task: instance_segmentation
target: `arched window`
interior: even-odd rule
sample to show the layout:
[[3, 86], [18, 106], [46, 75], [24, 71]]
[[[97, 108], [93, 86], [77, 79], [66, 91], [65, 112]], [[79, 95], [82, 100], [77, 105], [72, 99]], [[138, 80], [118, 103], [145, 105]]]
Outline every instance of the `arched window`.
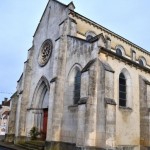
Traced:
[[88, 35], [86, 38], [87, 41], [93, 38], [93, 36], [92, 35]]
[[141, 66], [144, 66], [144, 64], [142, 60], [140, 58], [139, 63]]
[[122, 52], [118, 47], [116, 50], [116, 54], [120, 56], [122, 56]]
[[116, 53], [118, 56], [125, 56], [126, 54], [125, 55], [125, 50], [123, 46], [122, 45], [118, 45], [115, 47]]
[[87, 41], [96, 36], [95, 32], [91, 31], [87, 31], [85, 35], [86, 37], [86, 39]]
[[77, 70], [77, 71], [75, 75], [74, 84], [74, 104], [77, 104], [80, 99], [80, 94], [81, 80], [81, 74], [80, 70]]
[[147, 63], [145, 58], [143, 56], [139, 58], [138, 62], [140, 66], [146, 66]]
[[127, 107], [126, 106], [126, 102], [127, 94], [126, 90], [127, 92], [126, 87], [126, 79], [123, 73], [120, 73], [119, 80], [119, 106]]

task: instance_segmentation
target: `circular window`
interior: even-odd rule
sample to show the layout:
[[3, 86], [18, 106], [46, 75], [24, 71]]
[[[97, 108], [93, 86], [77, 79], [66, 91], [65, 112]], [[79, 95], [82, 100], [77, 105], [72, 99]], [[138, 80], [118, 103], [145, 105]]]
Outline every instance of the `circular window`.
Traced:
[[49, 39], [45, 41], [44, 41], [41, 47], [38, 58], [38, 62], [40, 66], [45, 66], [47, 63], [51, 55], [53, 46], [52, 43], [53, 42]]

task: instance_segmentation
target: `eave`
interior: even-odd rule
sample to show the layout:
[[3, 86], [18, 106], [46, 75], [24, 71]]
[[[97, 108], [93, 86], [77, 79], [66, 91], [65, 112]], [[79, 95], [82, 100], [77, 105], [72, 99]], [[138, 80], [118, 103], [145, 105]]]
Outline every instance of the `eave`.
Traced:
[[103, 47], [101, 47], [99, 51], [99, 53], [103, 53], [107, 55], [108, 56], [109, 56], [113, 58], [121, 61], [124, 62], [124, 63], [136, 68], [137, 69], [139, 69], [146, 72], [146, 73], [150, 73], [150, 69], [144, 66], [142, 66], [134, 61], [127, 58], [123, 56], [117, 55], [116, 53], [109, 50]]
[[105, 32], [119, 39], [135, 48], [141, 51], [142, 52], [146, 53], [146, 54], [150, 55], [150, 52], [137, 45], [123, 37], [117, 34], [101, 25], [93, 21], [88, 18], [87, 18], [84, 16], [74, 11], [70, 10], [70, 14], [74, 17], [74, 16], [82, 20], [83, 20], [88, 23], [98, 28], [99, 28]]

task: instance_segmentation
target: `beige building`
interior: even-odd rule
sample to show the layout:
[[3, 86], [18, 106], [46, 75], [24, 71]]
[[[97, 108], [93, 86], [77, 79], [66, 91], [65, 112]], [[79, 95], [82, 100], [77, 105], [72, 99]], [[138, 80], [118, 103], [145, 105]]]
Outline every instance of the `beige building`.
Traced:
[[95, 150], [108, 149], [131, 150], [148, 150], [150, 147], [150, 117], [149, 113], [150, 107], [150, 53], [133, 43], [74, 11], [75, 7], [72, 2], [67, 5], [61, 3], [55, 0], [49, 0], [38, 26], [33, 37], [33, 45], [28, 51], [28, 55], [27, 60], [24, 65], [24, 69], [23, 73], [18, 81], [17, 94], [13, 96], [11, 116], [7, 137], [8, 141], [14, 141], [15, 143], [28, 140], [30, 135], [29, 134], [30, 129], [35, 126], [45, 134], [46, 140], [45, 150]]
[[10, 99], [9, 101], [6, 97], [2, 102], [2, 104], [0, 106], [0, 136], [3, 135], [5, 135], [7, 133], [8, 127], [9, 116], [10, 108]]

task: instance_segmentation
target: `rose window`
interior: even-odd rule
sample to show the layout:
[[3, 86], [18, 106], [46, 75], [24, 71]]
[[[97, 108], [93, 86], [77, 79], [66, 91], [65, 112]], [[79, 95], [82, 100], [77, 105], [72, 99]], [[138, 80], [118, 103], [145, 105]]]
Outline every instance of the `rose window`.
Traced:
[[51, 55], [52, 49], [52, 41], [50, 40], [46, 40], [42, 45], [40, 51], [38, 61], [40, 65], [41, 66], [42, 66], [46, 65]]

